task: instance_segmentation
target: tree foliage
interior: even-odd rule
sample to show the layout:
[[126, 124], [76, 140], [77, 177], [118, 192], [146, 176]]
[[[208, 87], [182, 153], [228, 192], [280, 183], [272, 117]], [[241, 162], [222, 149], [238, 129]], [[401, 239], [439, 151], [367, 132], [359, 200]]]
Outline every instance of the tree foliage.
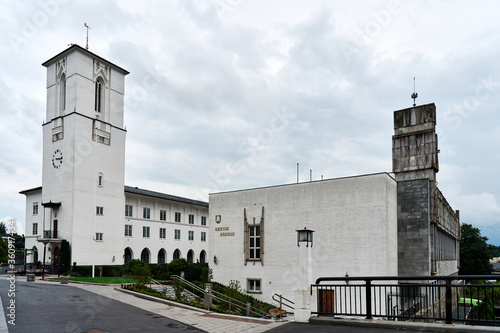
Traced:
[[492, 266], [489, 262], [490, 254], [490, 250], [487, 243], [488, 238], [481, 235], [480, 230], [469, 224], [462, 224], [461, 229], [460, 258], [460, 266], [459, 275], [486, 275], [492, 273]]
[[63, 270], [66, 271], [70, 269], [71, 265], [71, 250], [69, 242], [67, 240], [63, 239], [61, 243], [60, 252], [60, 264]]
[[6, 224], [4, 222], [0, 222], [0, 236], [5, 236], [7, 235], [7, 231]]

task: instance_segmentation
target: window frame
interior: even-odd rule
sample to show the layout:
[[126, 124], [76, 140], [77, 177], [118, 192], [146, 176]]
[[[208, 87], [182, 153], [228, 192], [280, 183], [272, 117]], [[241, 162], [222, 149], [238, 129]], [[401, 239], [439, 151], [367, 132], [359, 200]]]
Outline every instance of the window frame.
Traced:
[[166, 228], [159, 228], [159, 238], [162, 239], [166, 239]]
[[39, 206], [38, 202], [33, 202], [33, 207], [32, 214], [33, 216], [37, 216], [39, 212]]
[[174, 240], [180, 240], [181, 238], [181, 230], [179, 229], [174, 229]]
[[189, 222], [187, 223], [191, 224], [194, 224], [194, 216], [195, 218], [194, 214], [189, 214], [189, 218], [188, 220]]
[[190, 230], [188, 232], [188, 240], [190, 241], [194, 241], [194, 231]]
[[34, 223], [32, 225], [32, 235], [38, 235], [38, 222]]
[[208, 224], [206, 223], [207, 219], [206, 216], [201, 216], [201, 224], [202, 226], [206, 226]]
[[143, 238], [150, 238], [150, 227], [148, 226], [143, 226]]
[[105, 215], [103, 213], [103, 207], [101, 206], [96, 206], [96, 214], [97, 216], [101, 216]]
[[203, 232], [202, 230], [201, 235], [201, 242], [206, 242], [206, 232]]
[[151, 215], [151, 208], [147, 207], [143, 207], [143, 219], [150, 219]]
[[262, 279], [252, 278], [247, 278], [247, 293], [260, 294], [262, 294]]
[[179, 222], [180, 224], [182, 217], [182, 216], [180, 212], [175, 212], [175, 222]]
[[[248, 245], [249, 255], [248, 260], [256, 261], [260, 261], [261, 259], [261, 242], [260, 225], [249, 225], [248, 228], [249, 241]], [[253, 234], [252, 236], [252, 232], [253, 230]], [[253, 244], [252, 246], [252, 242], [253, 240]]]
[[133, 233], [133, 226], [130, 224], [126, 224], [125, 227], [125, 237], [132, 237]]
[[166, 210], [160, 210], [160, 220], [162, 221], [166, 221]]
[[130, 205], [126, 204], [125, 207], [125, 216], [128, 217], [132, 217], [133, 215], [133, 205]]
[[103, 240], [103, 233], [101, 232], [96, 232], [95, 235], [95, 240], [98, 241], [102, 242]]

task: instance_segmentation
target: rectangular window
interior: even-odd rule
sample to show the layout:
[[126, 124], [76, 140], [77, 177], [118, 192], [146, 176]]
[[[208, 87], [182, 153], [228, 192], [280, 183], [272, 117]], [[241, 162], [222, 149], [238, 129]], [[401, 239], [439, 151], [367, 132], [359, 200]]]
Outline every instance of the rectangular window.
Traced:
[[33, 223], [32, 228], [32, 235], [38, 235], [38, 223]]
[[206, 226], [206, 216], [202, 216], [201, 219], [201, 225]]
[[260, 226], [249, 226], [249, 259], [254, 260], [259, 260], [260, 258]]
[[159, 238], [161, 239], [165, 239], [166, 237], [166, 228], [160, 228], [159, 231]]
[[160, 210], [160, 220], [165, 221], [166, 221], [166, 210]]
[[102, 186], [103, 181], [103, 177], [104, 176], [100, 175], [98, 177], [98, 186]]
[[259, 279], [248, 279], [247, 282], [247, 292], [260, 293], [261, 293], [261, 280]]
[[179, 212], [175, 212], [175, 222], [181, 222], [181, 213]]
[[98, 241], [102, 241], [103, 239], [103, 233], [96, 233], [96, 235], [95, 240]]
[[133, 211], [133, 206], [131, 205], [125, 205], [125, 216], [128, 217], [132, 217]]
[[204, 242], [206, 241], [206, 232], [201, 232], [201, 241]]
[[38, 215], [38, 202], [34, 202], [33, 205], [33, 215]]
[[125, 225], [125, 236], [130, 237], [132, 237], [132, 225]]
[[143, 210], [143, 218], [146, 219], [150, 219], [150, 208], [144, 207]]
[[188, 234], [188, 240], [192, 241], [193, 239], [194, 241], [194, 231], [189, 231]]
[[191, 214], [189, 216], [189, 224], [194, 224], [194, 216], [195, 215]]
[[143, 237], [145, 238], [149, 238], [150, 236], [150, 227], [143, 227]]
[[103, 215], [103, 207], [97, 206], [96, 209], [96, 215]]
[[181, 232], [179, 229], [175, 229], [174, 239], [179, 240], [180, 240], [180, 236]]

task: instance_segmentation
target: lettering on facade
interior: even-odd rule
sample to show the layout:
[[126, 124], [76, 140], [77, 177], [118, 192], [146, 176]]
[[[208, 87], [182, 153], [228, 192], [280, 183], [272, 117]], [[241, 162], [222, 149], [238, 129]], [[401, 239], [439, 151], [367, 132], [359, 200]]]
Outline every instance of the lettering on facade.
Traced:
[[220, 231], [220, 236], [235, 236], [235, 232], [229, 232], [229, 227], [217, 227], [216, 226], [215, 231]]

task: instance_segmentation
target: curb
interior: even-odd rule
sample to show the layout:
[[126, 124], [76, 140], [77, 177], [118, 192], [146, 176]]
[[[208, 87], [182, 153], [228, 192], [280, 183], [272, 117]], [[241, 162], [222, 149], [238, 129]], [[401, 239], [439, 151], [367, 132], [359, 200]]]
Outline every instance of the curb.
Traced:
[[345, 319], [330, 317], [310, 317], [309, 322], [311, 324], [327, 324], [339, 326], [351, 326], [369, 328], [382, 328], [394, 330], [404, 330], [406, 329], [415, 331], [436, 332], [468, 332], [472, 333], [485, 332], [500, 332], [500, 327], [478, 326], [472, 326], [449, 324], [426, 323], [395, 321], [364, 319]]

